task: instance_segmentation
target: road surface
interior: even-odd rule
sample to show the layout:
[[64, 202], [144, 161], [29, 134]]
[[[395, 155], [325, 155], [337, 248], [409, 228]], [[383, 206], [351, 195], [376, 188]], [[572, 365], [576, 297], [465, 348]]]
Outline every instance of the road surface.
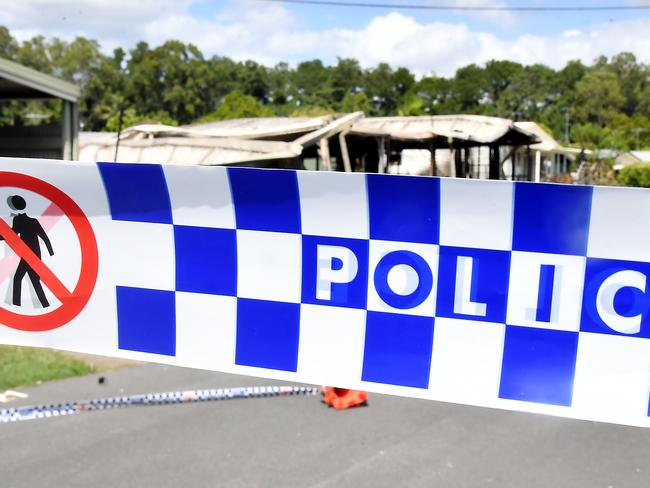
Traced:
[[[604, 488], [647, 487], [650, 483], [650, 430], [371, 394], [369, 407], [341, 412], [326, 408], [317, 397], [262, 398], [197, 404], [130, 408], [0, 425], [0, 487], [194, 487], [372, 487], [395, 486], [424, 487], [600, 487]], [[277, 384], [281, 382], [155, 365], [142, 365], [106, 373], [107, 383], [99, 385], [97, 375], [70, 379], [25, 390], [31, 397], [13, 405], [79, 400], [105, 396], [188, 389]]]

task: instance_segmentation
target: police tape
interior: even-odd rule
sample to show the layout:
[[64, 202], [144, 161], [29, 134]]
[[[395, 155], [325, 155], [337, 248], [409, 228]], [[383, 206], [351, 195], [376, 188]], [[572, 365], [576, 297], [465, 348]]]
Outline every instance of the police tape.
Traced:
[[95, 399], [84, 401], [46, 405], [29, 406], [4, 409], [0, 409], [0, 423], [6, 423], [70, 415], [86, 412], [136, 406], [151, 406], [218, 401], [237, 399], [244, 399], [291, 396], [307, 396], [320, 394], [320, 388], [307, 386], [256, 386], [254, 387], [246, 387], [177, 391]]
[[650, 292], [646, 286], [650, 270], [650, 190], [369, 174], [141, 164], [87, 163], [0, 159], [0, 232], [6, 252], [0, 263], [0, 343], [37, 346], [297, 382], [568, 417], [650, 427]]

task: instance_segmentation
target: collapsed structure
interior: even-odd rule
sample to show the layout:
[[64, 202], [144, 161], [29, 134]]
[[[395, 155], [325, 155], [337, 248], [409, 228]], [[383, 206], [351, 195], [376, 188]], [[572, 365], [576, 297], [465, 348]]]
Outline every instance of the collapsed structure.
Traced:
[[120, 133], [81, 133], [80, 160], [213, 165], [243, 165], [265, 167], [385, 173], [423, 174], [472, 178], [538, 181], [568, 172], [570, 161], [578, 157], [578, 150], [563, 147], [537, 124], [515, 122], [502, 118], [472, 115], [455, 115], [412, 117], [364, 117], [361, 112], [337, 116], [252, 118], [230, 120], [176, 127], [159, 124], [142, 124], [128, 128]]

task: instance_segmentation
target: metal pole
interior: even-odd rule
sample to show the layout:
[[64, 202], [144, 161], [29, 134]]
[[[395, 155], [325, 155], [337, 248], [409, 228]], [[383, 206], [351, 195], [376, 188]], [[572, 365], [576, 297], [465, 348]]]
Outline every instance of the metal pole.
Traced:
[[118, 120], [118, 129], [114, 158], [114, 162], [117, 162], [120, 141], [122, 129], [124, 112], [124, 103], [121, 103], [120, 108], [120, 110]]

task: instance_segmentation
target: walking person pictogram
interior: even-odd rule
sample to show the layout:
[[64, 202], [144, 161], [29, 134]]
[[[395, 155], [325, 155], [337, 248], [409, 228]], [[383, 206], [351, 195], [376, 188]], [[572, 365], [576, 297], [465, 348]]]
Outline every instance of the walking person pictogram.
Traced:
[[[41, 258], [41, 252], [39, 238], [44, 242], [51, 257], [54, 253], [50, 240], [39, 221], [23, 212], [15, 215], [13, 219], [12, 229], [37, 257]], [[38, 273], [29, 265], [25, 259], [21, 259], [16, 270], [13, 280], [13, 304], [17, 306], [21, 306], [21, 295], [22, 281], [26, 274], [27, 274], [33, 286], [41, 305], [45, 308], [50, 306], [41, 284], [41, 279]], [[15, 195], [8, 198], [8, 204], [12, 210], [20, 212], [26, 208], [26, 203], [25, 198]], [[1, 235], [0, 240], [5, 240]]]

